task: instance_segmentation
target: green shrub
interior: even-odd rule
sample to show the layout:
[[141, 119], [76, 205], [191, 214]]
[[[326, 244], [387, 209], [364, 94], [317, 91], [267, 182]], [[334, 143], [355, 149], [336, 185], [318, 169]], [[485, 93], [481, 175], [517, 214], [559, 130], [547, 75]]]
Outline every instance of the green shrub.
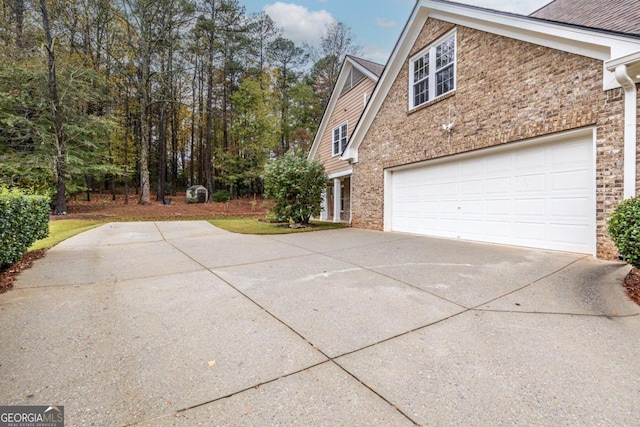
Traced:
[[608, 222], [608, 231], [620, 254], [624, 259], [635, 268], [640, 268], [640, 197], [634, 197], [622, 201], [616, 208], [612, 214]]
[[48, 236], [49, 212], [49, 199], [44, 196], [27, 196], [13, 190], [0, 189], [0, 268], [12, 264], [20, 259], [32, 243]]
[[319, 215], [322, 201], [322, 193], [326, 185], [326, 176], [324, 167], [321, 163], [291, 154], [286, 155], [269, 163], [265, 166], [264, 179], [265, 197], [275, 200], [274, 213], [278, 218], [292, 219], [295, 223], [308, 224], [311, 217]]
[[230, 200], [231, 200], [231, 194], [226, 190], [221, 190], [214, 192], [212, 195], [212, 200], [215, 202], [226, 202]]

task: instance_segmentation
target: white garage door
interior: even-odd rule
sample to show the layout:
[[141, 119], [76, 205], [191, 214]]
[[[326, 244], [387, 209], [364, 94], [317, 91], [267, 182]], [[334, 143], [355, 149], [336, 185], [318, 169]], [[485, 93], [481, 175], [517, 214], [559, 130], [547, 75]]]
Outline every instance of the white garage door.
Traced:
[[392, 171], [386, 177], [391, 180], [386, 188], [391, 190], [389, 219], [391, 231], [403, 232], [591, 254], [595, 254], [595, 180], [592, 142], [590, 138], [581, 137], [554, 143], [524, 147], [477, 156], [425, 165], [417, 168]]

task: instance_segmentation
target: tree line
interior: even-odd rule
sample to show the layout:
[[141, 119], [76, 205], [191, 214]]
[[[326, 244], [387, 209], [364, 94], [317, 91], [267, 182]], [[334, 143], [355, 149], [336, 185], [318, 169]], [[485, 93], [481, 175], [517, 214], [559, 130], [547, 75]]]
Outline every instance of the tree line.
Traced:
[[124, 187], [127, 200], [134, 191], [140, 204], [149, 204], [154, 192], [158, 201], [196, 183], [207, 186], [210, 196], [219, 189], [235, 196], [263, 193], [261, 174], [267, 162], [288, 152], [308, 152], [345, 55], [359, 53], [351, 28], [340, 22], [330, 24], [317, 44], [300, 46], [285, 38], [266, 12], [249, 15], [239, 0], [3, 0], [0, 19], [0, 182], [53, 196], [56, 214], [66, 212], [66, 196], [99, 187], [115, 191]]

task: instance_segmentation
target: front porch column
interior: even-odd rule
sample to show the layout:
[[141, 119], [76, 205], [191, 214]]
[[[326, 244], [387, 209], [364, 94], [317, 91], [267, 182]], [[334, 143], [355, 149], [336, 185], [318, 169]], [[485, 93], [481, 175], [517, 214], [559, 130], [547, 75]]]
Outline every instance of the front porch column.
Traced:
[[325, 187], [322, 193], [322, 210], [320, 214], [320, 219], [323, 221], [328, 221], [329, 219], [329, 204], [328, 200], [327, 187]]
[[334, 189], [334, 203], [333, 218], [333, 222], [341, 222], [341, 178], [335, 178], [333, 187]]

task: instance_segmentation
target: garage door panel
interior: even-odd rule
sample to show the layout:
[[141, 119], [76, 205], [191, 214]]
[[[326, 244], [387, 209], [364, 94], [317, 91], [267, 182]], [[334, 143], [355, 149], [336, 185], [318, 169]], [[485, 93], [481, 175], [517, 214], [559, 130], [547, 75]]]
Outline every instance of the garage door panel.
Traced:
[[554, 191], [560, 191], [575, 190], [582, 192], [589, 183], [590, 171], [585, 169], [581, 170], [567, 171], [551, 173], [552, 189]]
[[593, 143], [589, 138], [575, 139], [571, 141], [518, 148], [450, 161], [391, 173], [391, 230], [439, 236], [587, 253], [595, 252], [595, 175], [593, 169]]
[[530, 222], [515, 222], [513, 227], [515, 239], [520, 239], [524, 240], [531, 241], [541, 242], [545, 240], [545, 224]]
[[516, 169], [520, 171], [533, 170], [538, 170], [545, 167], [547, 163], [547, 153], [543, 151], [532, 149], [528, 149], [518, 153], [514, 153]]
[[485, 207], [485, 211], [488, 218], [493, 218], [501, 216], [510, 216], [511, 212], [511, 199], [490, 199], [486, 200]]
[[503, 194], [510, 191], [511, 183], [511, 177], [501, 177], [499, 178], [490, 178], [485, 181], [485, 190], [487, 194]]
[[587, 227], [578, 225], [568, 224], [550, 224], [549, 228], [552, 239], [556, 242], [566, 244], [573, 244], [578, 239], [587, 231]]
[[588, 167], [591, 161], [591, 157], [590, 153], [583, 149], [582, 144], [578, 143], [570, 143], [562, 146], [553, 147], [550, 151], [551, 157], [551, 163], [553, 166], [574, 165], [581, 163]]
[[498, 237], [504, 239], [511, 235], [511, 223], [507, 221], [485, 221], [484, 228], [486, 236], [494, 236], [490, 241], [498, 241]]
[[533, 199], [530, 198], [526, 199], [516, 199], [514, 202], [515, 210], [515, 214], [519, 217], [534, 217], [539, 220], [545, 217], [546, 213], [546, 204], [544, 198], [535, 198]]
[[528, 174], [526, 175], [516, 175], [514, 181], [515, 182], [514, 189], [517, 193], [532, 192], [537, 192], [544, 193], [546, 186], [546, 174]]
[[588, 198], [560, 198], [558, 199], [551, 199], [550, 204], [551, 214], [555, 219], [566, 218], [573, 220], [577, 219], [587, 220], [590, 214], [591, 200]]
[[483, 159], [486, 169], [486, 176], [490, 177], [501, 176], [506, 176], [510, 175], [512, 168], [511, 162], [512, 160], [512, 156], [508, 154], [496, 154], [489, 158]]
[[463, 181], [461, 184], [461, 193], [464, 195], [478, 195], [482, 193], [483, 189], [483, 180], [470, 180], [468, 181]]

